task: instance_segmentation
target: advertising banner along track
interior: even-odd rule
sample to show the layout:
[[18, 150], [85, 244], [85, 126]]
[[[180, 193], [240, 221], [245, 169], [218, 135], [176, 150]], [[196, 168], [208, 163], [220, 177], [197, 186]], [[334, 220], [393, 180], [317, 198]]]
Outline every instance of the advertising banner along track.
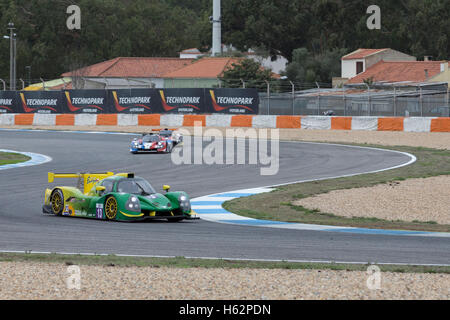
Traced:
[[195, 114], [207, 113], [205, 104], [205, 100], [204, 89], [160, 89], [159, 92], [161, 99], [162, 107], [164, 111], [163, 113], [197, 113]]
[[156, 90], [142, 89], [118, 89], [116, 90], [108, 90], [109, 94], [110, 103], [112, 106], [111, 113], [121, 113], [138, 114], [157, 113], [161, 112], [161, 104]]
[[65, 104], [64, 113], [110, 113], [107, 92], [104, 90], [64, 90], [63, 93], [65, 100]]
[[17, 101], [16, 96], [16, 92], [14, 91], [0, 91], [0, 113], [16, 113], [17, 107], [16, 105]]
[[258, 114], [259, 108], [259, 97], [256, 89], [242, 89], [220, 88], [207, 89], [191, 88], [169, 89], [152, 89], [147, 89], [73, 90], [51, 91], [0, 91], [0, 113], [44, 113], [77, 114], [83, 113], [90, 114], [118, 114], [122, 113], [129, 114], [207, 114], [216, 113], [239, 114]]
[[16, 92], [15, 97], [16, 101], [14, 105], [15, 107], [15, 113], [64, 113], [65, 107], [62, 95], [60, 91], [19, 91], [21, 92]]
[[221, 88], [219, 89], [205, 89], [206, 100], [208, 105], [207, 106], [209, 113], [219, 113], [242, 114], [258, 114], [259, 106], [259, 96], [256, 89], [241, 89]]

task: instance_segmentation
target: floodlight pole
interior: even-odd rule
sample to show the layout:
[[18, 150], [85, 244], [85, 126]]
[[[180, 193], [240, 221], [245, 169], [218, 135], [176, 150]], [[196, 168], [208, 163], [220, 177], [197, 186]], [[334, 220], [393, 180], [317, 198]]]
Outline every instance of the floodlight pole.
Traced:
[[10, 90], [14, 90], [16, 89], [15, 82], [15, 54], [15, 42], [14, 31], [16, 28], [14, 27], [14, 23], [10, 22], [9, 24], [8, 22], [8, 29], [10, 32], [10, 37], [9, 35], [10, 43]]
[[221, 54], [222, 53], [221, 46], [221, 0], [213, 0], [213, 14], [212, 19], [211, 21], [213, 26], [212, 35], [212, 54], [211, 54], [213, 57]]

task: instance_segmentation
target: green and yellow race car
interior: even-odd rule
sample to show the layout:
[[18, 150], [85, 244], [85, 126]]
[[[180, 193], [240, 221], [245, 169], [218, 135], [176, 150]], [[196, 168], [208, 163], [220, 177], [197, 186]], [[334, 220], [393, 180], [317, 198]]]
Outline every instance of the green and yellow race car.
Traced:
[[170, 187], [166, 185], [162, 188], [167, 192], [164, 194], [156, 193], [153, 187], [144, 179], [136, 176], [132, 173], [123, 173], [115, 174], [111, 172], [104, 173], [86, 173], [78, 174], [66, 173], [60, 174], [48, 173], [48, 182], [53, 183], [55, 178], [78, 178], [78, 187], [58, 186], [45, 190], [43, 212], [56, 215], [80, 217], [104, 220], [125, 221], [135, 221], [149, 219], [166, 219], [170, 222], [176, 222], [186, 219], [198, 219], [197, 215], [192, 211], [189, 196], [184, 192], [170, 192]]

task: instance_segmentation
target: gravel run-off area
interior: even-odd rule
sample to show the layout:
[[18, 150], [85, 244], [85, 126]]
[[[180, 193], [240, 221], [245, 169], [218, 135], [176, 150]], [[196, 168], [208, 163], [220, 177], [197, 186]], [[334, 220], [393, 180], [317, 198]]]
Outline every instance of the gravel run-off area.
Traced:
[[430, 222], [431, 221], [441, 224], [450, 224], [450, 176], [440, 176], [428, 178], [412, 179], [384, 184], [371, 187], [337, 190], [307, 198], [294, 201], [293, 204], [310, 209], [319, 209], [321, 212], [332, 213], [339, 216], [352, 217], [373, 217], [386, 220], [393, 220]]
[[[362, 271], [299, 270], [261, 269], [212, 269], [196, 268], [188, 269], [143, 267], [93, 266], [68, 266], [64, 264], [54, 264], [30, 262], [0, 262], [2, 273], [0, 280], [0, 299], [80, 299], [84, 300], [95, 299], [144, 299], [148, 300], [169, 299], [203, 300], [207, 299], [220, 300], [274, 299], [279, 300], [324, 299], [355, 299], [359, 300], [370, 299], [435, 299], [448, 300], [450, 296], [450, 274], [384, 273], [377, 275]], [[74, 267], [79, 269], [79, 274], [74, 275]]]
[[[380, 289], [368, 290], [367, 283], [370, 273], [358, 271], [307, 270], [264, 269], [225, 269], [132, 267], [80, 266], [80, 289], [68, 289], [67, 280], [70, 276], [67, 264], [48, 264], [33, 262], [0, 262], [0, 299], [181, 299], [329, 299], [412, 299], [450, 299], [450, 274], [390, 273], [381, 273]], [[449, 208], [449, 177], [431, 178], [402, 181], [398, 184], [377, 186], [368, 190], [337, 191], [337, 197], [331, 193], [303, 200], [314, 201], [320, 197], [334, 197], [332, 201], [318, 201], [331, 203], [337, 207], [336, 200], [342, 201], [343, 214], [358, 215], [371, 210], [358, 210], [358, 214], [354, 212], [356, 206], [374, 207], [372, 200], [365, 199], [364, 203], [351, 202], [349, 198], [357, 191], [365, 195], [369, 191], [389, 207], [386, 218], [409, 220], [421, 220], [421, 208], [428, 206], [428, 211], [436, 211], [431, 219], [428, 215], [426, 220], [432, 219], [440, 223], [449, 223], [449, 214], [444, 211]], [[279, 129], [280, 140], [330, 142], [425, 147], [450, 150], [450, 133], [418, 133], [396, 132]], [[146, 132], [156, 127], [80, 127], [58, 127], [57, 130], [90, 130], [101, 131]], [[15, 126], [5, 128], [36, 129], [55, 129], [55, 127], [33, 127]], [[321, 208], [321, 210], [334, 213], [337, 208]], [[207, 128], [203, 128], [203, 134], [210, 135]], [[213, 128], [220, 131], [224, 134], [225, 128]], [[194, 128], [184, 128], [192, 133]], [[429, 210], [432, 206], [440, 210]], [[407, 204], [411, 210], [405, 210]], [[319, 206], [314, 202], [313, 207]]]

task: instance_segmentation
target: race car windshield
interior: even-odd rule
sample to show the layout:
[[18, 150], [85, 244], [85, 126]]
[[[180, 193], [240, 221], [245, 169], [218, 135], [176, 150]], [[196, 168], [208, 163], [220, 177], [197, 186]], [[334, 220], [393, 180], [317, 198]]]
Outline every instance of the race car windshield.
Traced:
[[143, 141], [146, 142], [154, 142], [159, 141], [159, 137], [155, 135], [147, 135], [143, 137]]
[[160, 136], [166, 137], [170, 137], [172, 134], [172, 132], [170, 131], [161, 131], [160, 134]]
[[133, 179], [126, 179], [122, 180], [118, 183], [117, 190], [118, 192], [134, 194], [141, 195], [148, 195], [153, 194], [156, 192], [155, 191], [151, 185], [145, 180], [140, 178], [135, 178]]

